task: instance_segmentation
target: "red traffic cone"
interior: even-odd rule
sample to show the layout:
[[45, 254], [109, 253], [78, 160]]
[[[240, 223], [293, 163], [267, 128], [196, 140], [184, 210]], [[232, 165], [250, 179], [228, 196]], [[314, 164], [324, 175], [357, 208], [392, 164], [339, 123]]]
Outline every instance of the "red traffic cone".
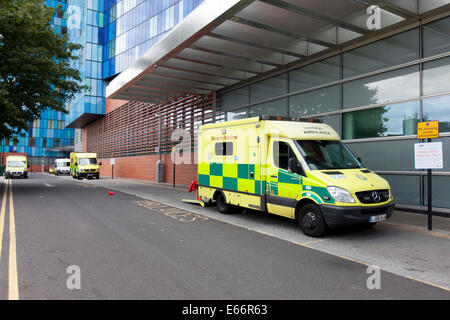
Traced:
[[108, 191], [108, 193], [110, 196], [114, 195], [114, 192], [112, 191]]

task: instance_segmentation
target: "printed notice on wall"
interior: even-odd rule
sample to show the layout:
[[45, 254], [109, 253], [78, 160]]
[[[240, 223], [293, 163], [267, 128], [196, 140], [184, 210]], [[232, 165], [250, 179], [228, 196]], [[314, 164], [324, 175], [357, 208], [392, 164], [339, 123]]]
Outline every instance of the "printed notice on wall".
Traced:
[[416, 143], [414, 147], [415, 159], [415, 169], [443, 169], [443, 161], [442, 142], [431, 142], [427, 143]]

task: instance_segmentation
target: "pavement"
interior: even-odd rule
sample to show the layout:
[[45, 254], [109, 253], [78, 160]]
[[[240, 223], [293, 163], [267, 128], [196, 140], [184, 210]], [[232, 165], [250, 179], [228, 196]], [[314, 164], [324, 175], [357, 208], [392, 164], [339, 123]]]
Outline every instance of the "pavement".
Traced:
[[98, 180], [83, 180], [83, 182], [126, 193], [150, 200], [156, 201], [199, 214], [293, 243], [305, 243], [310, 247], [320, 251], [354, 260], [367, 265], [376, 265], [389, 272], [446, 288], [450, 288], [450, 218], [433, 216], [433, 231], [427, 231], [427, 216], [423, 214], [395, 211], [393, 215], [387, 222], [379, 223], [376, 227], [364, 230], [356, 229], [341, 229], [331, 230], [330, 234], [319, 240], [304, 235], [294, 221], [269, 214], [251, 211], [240, 214], [223, 215], [217, 212], [215, 207], [203, 208], [199, 206], [182, 202], [183, 198], [191, 199], [195, 197], [192, 193], [188, 193], [185, 186], [178, 186], [174, 187], [170, 184], [160, 184], [148, 181], [128, 179], [111, 179], [106, 178]]
[[[449, 234], [445, 228], [429, 233], [413, 225], [380, 224], [371, 229], [336, 230], [321, 239], [306, 237], [293, 221], [269, 214], [249, 212], [221, 216], [214, 207], [205, 208], [181, 202], [181, 198], [194, 196], [179, 188], [126, 179], [74, 180], [69, 177], [32, 173], [29, 179], [12, 180], [13, 207], [6, 201], [3, 225], [0, 217], [0, 233], [4, 228], [3, 247], [0, 253], [0, 299], [14, 297], [14, 279], [17, 279], [17, 295], [19, 299], [282, 299], [450, 299], [449, 260]], [[368, 289], [368, 265], [380, 266], [381, 271], [381, 289]], [[69, 289], [71, 281], [77, 267], [80, 272], [80, 288]], [[0, 192], [0, 200], [6, 195]]]

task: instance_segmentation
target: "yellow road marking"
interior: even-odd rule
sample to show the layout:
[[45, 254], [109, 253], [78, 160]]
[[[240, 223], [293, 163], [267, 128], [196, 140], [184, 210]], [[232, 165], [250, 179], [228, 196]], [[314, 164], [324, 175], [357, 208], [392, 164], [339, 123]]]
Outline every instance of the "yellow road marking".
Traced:
[[5, 188], [4, 192], [3, 197], [0, 214], [0, 260], [1, 262], [2, 250], [2, 246], [4, 227], [5, 218], [6, 204], [7, 196], [9, 181], [11, 180], [7, 180], [5, 184]]
[[432, 286], [445, 290], [450, 292], [450, 288], [449, 288], [442, 286], [426, 281], [422, 280], [409, 276], [405, 276], [405, 277], [415, 281], [419, 282]]
[[10, 236], [9, 259], [9, 293], [8, 300], [18, 300], [19, 298], [18, 280], [17, 265], [16, 242], [15, 222], [14, 213], [13, 200], [12, 185], [11, 181], [9, 190], [10, 192]]
[[367, 266], [370, 266], [370, 264], [354, 259], [344, 256], [339, 256], [340, 258], [353, 262]]
[[314, 244], [316, 243], [331, 240], [328, 238], [324, 239], [321, 239], [317, 240], [304, 243], [301, 244], [305, 245], [309, 245]]

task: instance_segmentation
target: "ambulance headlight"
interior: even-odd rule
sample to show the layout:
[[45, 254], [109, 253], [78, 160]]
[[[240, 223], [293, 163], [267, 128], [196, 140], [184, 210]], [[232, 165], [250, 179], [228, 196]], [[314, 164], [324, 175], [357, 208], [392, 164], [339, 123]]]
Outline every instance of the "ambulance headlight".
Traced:
[[346, 190], [338, 187], [330, 186], [331, 187], [327, 187], [327, 189], [331, 195], [336, 201], [346, 203], [355, 203], [355, 200], [351, 194]]

